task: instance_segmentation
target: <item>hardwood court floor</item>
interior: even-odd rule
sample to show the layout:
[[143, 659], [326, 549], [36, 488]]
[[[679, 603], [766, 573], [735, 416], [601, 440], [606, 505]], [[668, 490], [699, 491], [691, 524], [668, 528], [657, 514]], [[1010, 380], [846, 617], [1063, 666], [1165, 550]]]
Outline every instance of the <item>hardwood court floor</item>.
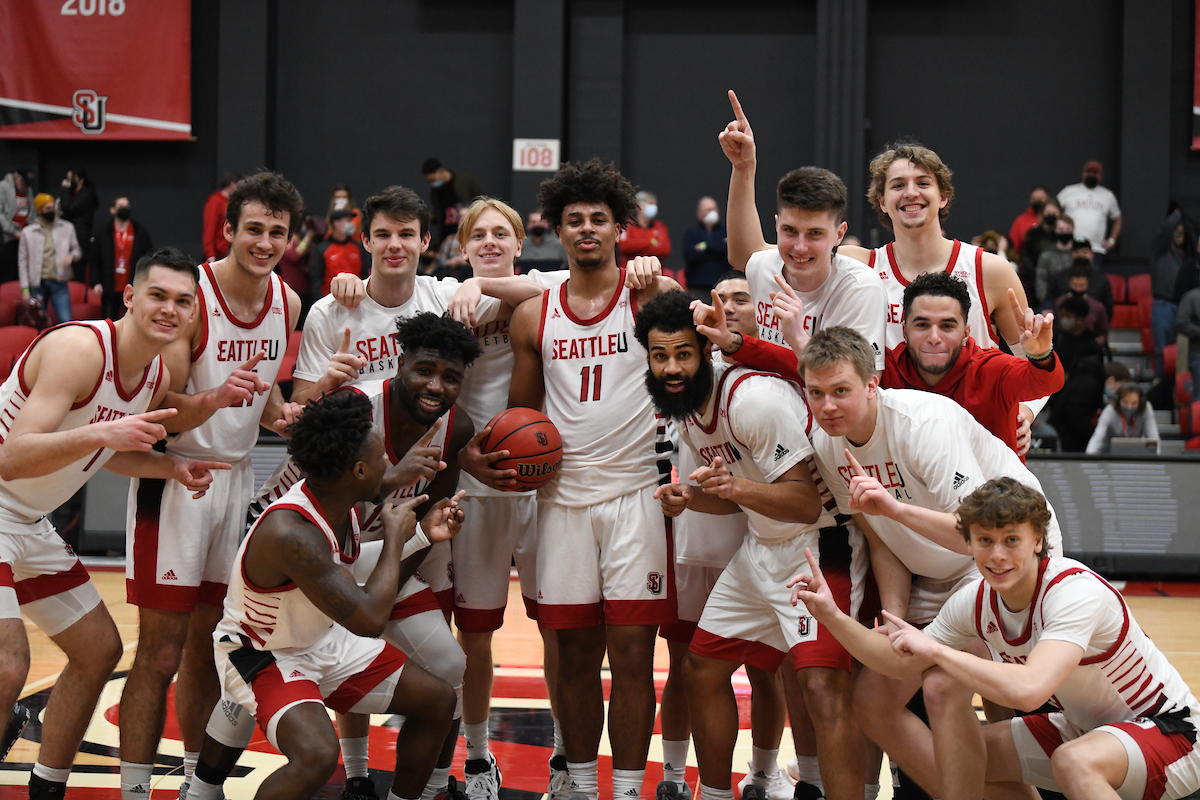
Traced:
[[[491, 724], [493, 748], [504, 774], [503, 800], [537, 800], [546, 787], [546, 763], [552, 742], [549, 709], [540, 663], [541, 643], [535, 625], [525, 617], [516, 582], [512, 583], [505, 626], [496, 636], [494, 651], [497, 668]], [[70, 780], [69, 796], [82, 800], [119, 800], [117, 704], [136, 645], [137, 611], [125, 602], [123, 570], [91, 569], [92, 576], [117, 625], [126, 648], [123, 659], [102, 696]], [[1195, 630], [1200, 614], [1200, 584], [1129, 583], [1125, 588], [1126, 598], [1137, 619], [1182, 674], [1195, 693], [1200, 694], [1200, 637]], [[28, 622], [32, 661], [28, 682], [21, 696], [38, 714], [65, 661], [55, 646]], [[283, 762], [259, 733], [225, 787], [228, 800], [249, 800], [263, 777]], [[0, 767], [0, 800], [25, 798], [28, 775], [36, 756], [40, 727], [35, 720]], [[180, 784], [182, 751], [173, 717], [170, 713], [156, 768], [151, 800], [175, 798]], [[394, 758], [395, 721], [382, 714], [372, 719], [371, 746], [372, 777], [378, 790], [386, 791]], [[735, 688], [742, 720], [733, 768], [738, 769], [749, 759], [749, 685], [739, 671]], [[653, 797], [654, 786], [661, 776], [661, 738], [656, 724], [643, 797]], [[667, 673], [667, 650], [660, 645], [655, 655], [656, 684], [660, 690]], [[338, 800], [343, 776], [340, 770], [319, 797]], [[606, 731], [601, 744], [601, 776], [611, 769]], [[781, 750], [781, 765], [793, 753], [789, 732], [785, 732]], [[461, 778], [464, 748], [460, 740], [453, 772]], [[688, 782], [697, 785], [693, 754]], [[887, 800], [892, 796], [886, 780], [881, 797]]]

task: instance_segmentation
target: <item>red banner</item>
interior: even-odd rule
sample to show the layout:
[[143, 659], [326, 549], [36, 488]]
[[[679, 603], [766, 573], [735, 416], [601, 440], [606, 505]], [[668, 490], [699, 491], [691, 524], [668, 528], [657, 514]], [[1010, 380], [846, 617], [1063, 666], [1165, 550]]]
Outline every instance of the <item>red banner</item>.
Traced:
[[82, 139], [157, 140], [190, 138], [191, 0], [0, 0], [0, 139]]

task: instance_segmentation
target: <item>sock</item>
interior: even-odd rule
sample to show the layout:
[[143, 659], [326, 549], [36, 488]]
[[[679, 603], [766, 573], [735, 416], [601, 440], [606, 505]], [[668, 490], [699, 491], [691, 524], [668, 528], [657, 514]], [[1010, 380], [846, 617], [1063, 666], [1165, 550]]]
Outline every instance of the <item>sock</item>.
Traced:
[[220, 800], [223, 796], [221, 783], [215, 784], [207, 782], [197, 774], [194, 774], [189, 784], [187, 796], [187, 800]]
[[345, 772], [347, 779], [368, 777], [369, 745], [369, 737], [365, 737], [345, 738], [339, 739]]
[[153, 766], [152, 764], [141, 764], [121, 761], [119, 766], [120, 772], [121, 796], [122, 800], [146, 800], [149, 796], [150, 784]]
[[467, 759], [487, 759], [490, 753], [489, 748], [489, 740], [488, 721], [477, 723], [463, 723], [462, 728], [467, 750]]
[[195, 770], [199, 757], [199, 752], [184, 751], [183, 763], [184, 773], [183, 782], [190, 782]]
[[663, 779], [675, 782], [682, 788], [685, 783], [685, 769], [690, 743], [690, 739], [679, 741], [663, 739], [662, 744], [664, 761], [663, 766]]
[[428, 782], [425, 788], [420, 795], [420, 800], [432, 800], [447, 788], [450, 770], [450, 766], [445, 767], [435, 767], [431, 774]]
[[817, 757], [814, 755], [811, 756], [796, 754], [797, 764], [798, 780], [823, 788]]
[[750, 764], [751, 769], [755, 776], [761, 772], [769, 780], [778, 770], [778, 749], [770, 750], [753, 746]]
[[552, 756], [565, 755], [565, 750], [560, 723], [557, 717], [552, 716], [553, 730], [553, 747]]
[[733, 793], [732, 788], [722, 789], [717, 789], [701, 784], [700, 791], [701, 800], [733, 800]]
[[582, 793], [592, 800], [598, 800], [599, 795], [598, 780], [598, 761], [594, 760], [587, 762], [568, 762], [568, 770], [570, 777], [570, 793]]
[[626, 798], [630, 800], [636, 800], [640, 797], [645, 775], [645, 770], [626, 770], [613, 768], [612, 773], [613, 796], [615, 800], [619, 798]]
[[894, 790], [900, 787], [899, 775], [899, 768], [897, 763], [893, 760], [889, 760], [889, 768], [892, 778], [892, 784]]
[[872, 784], [865, 784], [864, 789], [864, 800], [877, 800], [881, 789], [880, 783], [874, 783]]
[[71, 767], [60, 769], [51, 768], [44, 765], [39, 761], [34, 764], [33, 774], [46, 781], [61, 784], [66, 784], [71, 772]]

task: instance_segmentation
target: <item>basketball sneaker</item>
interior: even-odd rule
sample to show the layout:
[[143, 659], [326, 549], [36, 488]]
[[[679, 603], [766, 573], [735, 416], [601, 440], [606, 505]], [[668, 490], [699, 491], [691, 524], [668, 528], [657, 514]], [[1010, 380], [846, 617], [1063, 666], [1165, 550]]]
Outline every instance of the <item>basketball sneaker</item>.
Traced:
[[465, 793], [470, 800], [498, 800], [498, 792], [502, 782], [502, 775], [494, 756], [489, 753], [487, 759], [473, 759], [465, 761], [464, 772], [466, 786]]
[[[185, 781], [181, 783], [178, 796], [180, 800], [186, 800], [190, 790], [190, 781]], [[219, 790], [217, 796], [221, 800], [225, 800], [225, 798], [222, 785]]]
[[355, 777], [347, 779], [346, 783], [341, 794], [341, 800], [380, 800], [372, 782], [369, 777]]
[[557, 755], [550, 758], [548, 762], [549, 770], [549, 782], [545, 800], [569, 800], [571, 794], [570, 789], [570, 778], [565, 755]]
[[781, 769], [777, 768], [769, 776], [763, 771], [756, 772], [752, 770], [739, 782], [738, 789], [743, 791], [753, 783], [765, 789], [768, 800], [792, 800], [794, 791], [794, 786], [788, 775]]
[[28, 788], [30, 800], [64, 800], [66, 784], [49, 781], [31, 773]]
[[768, 800], [765, 790], [756, 784], [751, 783], [742, 788], [741, 800]]
[[794, 794], [794, 800], [824, 800], [823, 792], [821, 788], [808, 782], [801, 781], [796, 784]]
[[468, 796], [462, 790], [459, 785], [456, 777], [452, 775], [448, 779], [447, 789], [435, 796], [435, 800], [469, 800]]
[[3, 735], [3, 739], [0, 743], [0, 762], [6, 757], [31, 719], [31, 713], [27, 707], [18, 702], [13, 704], [12, 715]]
[[680, 789], [680, 784], [674, 781], [664, 780], [659, 782], [656, 788], [656, 800], [691, 800], [692, 796], [691, 789], [685, 782]]

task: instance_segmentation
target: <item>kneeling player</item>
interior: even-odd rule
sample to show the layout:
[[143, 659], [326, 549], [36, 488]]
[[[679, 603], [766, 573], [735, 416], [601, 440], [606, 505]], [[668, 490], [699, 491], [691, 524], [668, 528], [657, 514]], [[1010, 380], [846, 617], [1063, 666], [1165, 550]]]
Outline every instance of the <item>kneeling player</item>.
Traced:
[[[703, 491], [676, 483], [656, 491], [666, 514], [674, 516], [686, 508], [719, 515], [745, 510], [751, 532], [717, 582], [705, 606], [686, 662], [685, 675], [704, 798], [732, 798], [730, 773], [737, 726], [737, 711], [729, 679], [740, 663], [748, 663], [773, 674], [790, 651], [816, 730], [825, 791], [834, 800], [856, 800], [863, 795], [861, 739], [851, 711], [850, 657], [834, 638], [813, 625], [806, 612], [796, 612], [784, 587], [786, 576], [806, 548], [818, 547], [829, 560], [846, 559], [840, 572], [865, 574], [865, 561], [853, 558], [849, 531], [834, 519], [834, 498], [819, 488], [806, 433], [810, 422], [799, 388], [776, 376], [709, 360], [707, 342], [695, 329], [688, 294], [671, 292], [652, 299], [639, 313], [635, 333], [648, 352], [647, 387], [660, 412], [680, 422], [680, 435], [706, 465], [690, 475]], [[838, 601], [851, 613], [851, 581], [845, 581]], [[742, 797], [765, 797], [761, 787], [748, 785]]]
[[[409, 541], [446, 541], [456, 533], [463, 519], [455, 497], [438, 502], [417, 525], [414, 509], [427, 499], [423, 494], [382, 512], [384, 544], [375, 569], [361, 588], [345, 564], [359, 541], [357, 502], [380, 502], [383, 478], [389, 466], [384, 439], [373, 429], [371, 401], [356, 392], [341, 392], [311, 404], [294, 424], [288, 452], [307, 476], [265, 511], [246, 537], [236, 559], [222, 618], [213, 636], [224, 698], [248, 709], [273, 745], [288, 758], [288, 764], [265, 779], [257, 796], [309, 798], [333, 775], [339, 756], [338, 739], [324, 705], [343, 713], [397, 713], [407, 717], [396, 741], [397, 757], [392, 792], [398, 798], [417, 798], [426, 784], [448, 731], [455, 702], [454, 690], [444, 681], [408, 664], [400, 651], [377, 638], [388, 622], [399, 585], [416, 570], [422, 554], [411, 556], [404, 549]], [[197, 786], [214, 782], [203, 759], [195, 775]]]
[[[944, 798], [1037, 796], [1022, 783], [1062, 792], [1072, 800], [1182, 798], [1200, 789], [1200, 752], [1196, 750], [1197, 701], [1179, 674], [1139, 626], [1117, 590], [1078, 561], [1047, 555], [1046, 532], [1051, 515], [1041, 494], [1009, 477], [979, 486], [958, 508], [958, 527], [984, 580], [954, 593], [924, 633], [885, 612], [894, 628], [887, 639], [858, 625], [839, 611], [814, 559], [809, 555], [810, 575], [797, 575], [793, 594], [867, 666], [896, 678], [922, 673]], [[970, 704], [972, 692], [1006, 706], [1032, 711], [1048, 701], [1061, 710], [980, 726]], [[985, 645], [991, 660], [961, 651]]]

